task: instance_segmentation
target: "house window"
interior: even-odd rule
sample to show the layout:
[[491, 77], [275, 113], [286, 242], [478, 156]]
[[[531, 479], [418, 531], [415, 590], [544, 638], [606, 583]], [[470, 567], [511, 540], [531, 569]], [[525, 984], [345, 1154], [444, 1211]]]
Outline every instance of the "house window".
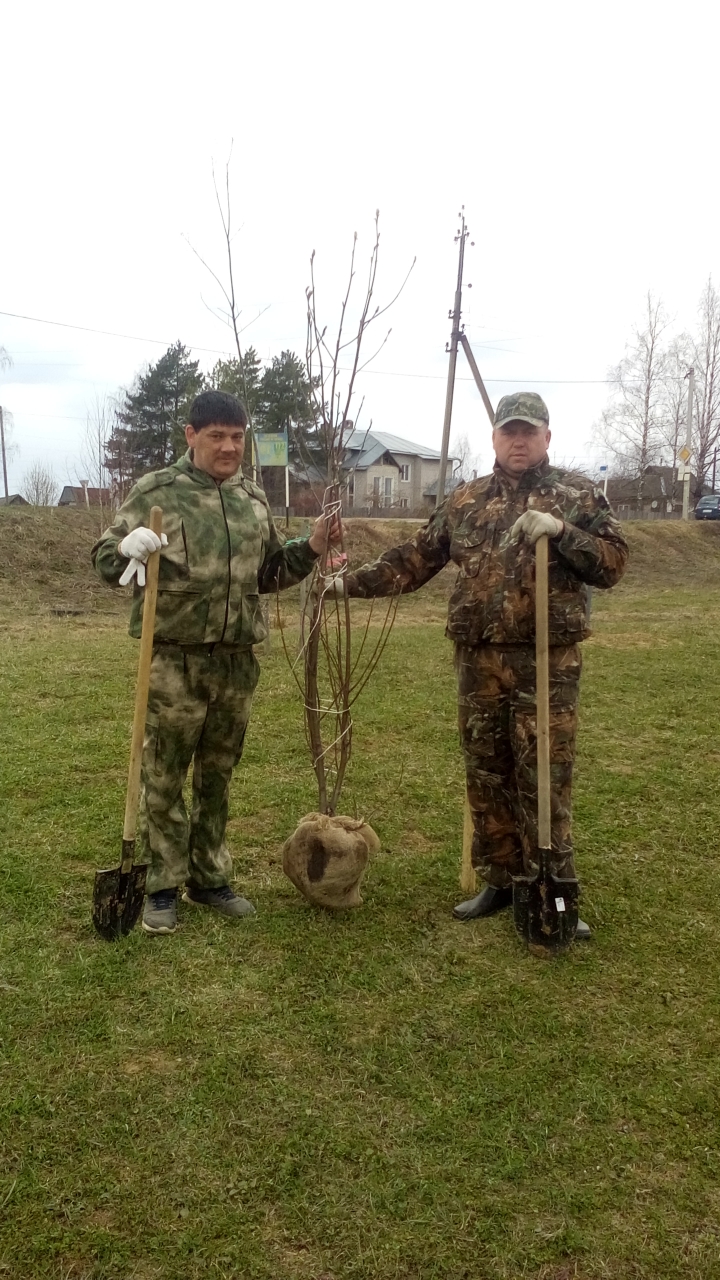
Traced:
[[398, 504], [400, 508], [408, 508], [408, 498], [399, 498]]
[[384, 506], [388, 507], [392, 505], [392, 477], [384, 477]]
[[410, 480], [410, 464], [401, 464], [399, 469], [400, 473], [399, 477], [400, 481], [407, 482]]

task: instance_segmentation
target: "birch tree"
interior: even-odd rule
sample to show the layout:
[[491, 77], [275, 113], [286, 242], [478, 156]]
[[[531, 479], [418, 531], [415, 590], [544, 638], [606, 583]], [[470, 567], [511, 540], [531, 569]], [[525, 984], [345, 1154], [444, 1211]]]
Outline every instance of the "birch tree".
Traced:
[[687, 426], [688, 371], [692, 364], [693, 356], [693, 341], [686, 332], [671, 340], [665, 355], [664, 388], [660, 429], [661, 441], [661, 461], [672, 468], [673, 476], [667, 496], [674, 504], [681, 496], [683, 483], [676, 478], [679, 461], [679, 454], [685, 443]]
[[[110, 441], [117, 426], [117, 405], [113, 397], [97, 394], [86, 412], [86, 424], [75, 473], [76, 484], [87, 480], [88, 487], [98, 490], [100, 524], [102, 529], [113, 505], [118, 505], [124, 495], [119, 490], [114, 492], [113, 474], [108, 466], [107, 458]], [[108, 502], [103, 499], [104, 490], [108, 491]]]
[[659, 458], [665, 418], [665, 381], [667, 374], [667, 353], [662, 340], [669, 323], [662, 302], [647, 294], [644, 324], [636, 327], [621, 361], [608, 372], [613, 389], [611, 402], [603, 413], [595, 432], [613, 460], [615, 473], [637, 478], [637, 505], [642, 506], [645, 470]]
[[698, 491], [706, 483], [712, 470], [713, 455], [720, 439], [720, 296], [711, 279], [709, 279], [700, 298], [698, 330], [692, 344], [692, 361], [695, 372], [695, 395], [693, 433], [694, 470], [697, 477]]

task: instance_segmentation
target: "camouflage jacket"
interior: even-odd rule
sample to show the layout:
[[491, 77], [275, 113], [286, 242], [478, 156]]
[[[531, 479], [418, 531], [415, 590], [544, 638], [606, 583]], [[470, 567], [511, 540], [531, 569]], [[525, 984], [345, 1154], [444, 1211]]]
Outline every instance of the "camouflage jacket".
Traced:
[[614, 585], [623, 574], [629, 552], [619, 524], [601, 491], [584, 477], [552, 466], [546, 460], [523, 474], [515, 490], [497, 464], [492, 474], [465, 484], [456, 489], [411, 540], [384, 553], [378, 560], [346, 575], [349, 596], [367, 597], [414, 592], [452, 560], [460, 569], [449, 602], [447, 636], [465, 645], [495, 644], [505, 645], [534, 643], [535, 628], [535, 549], [524, 539], [513, 543], [509, 536], [513, 523], [529, 507], [554, 514], [565, 522], [564, 534], [549, 543], [549, 616], [550, 644], [570, 645], [588, 636], [586, 584], [606, 589]]
[[[93, 562], [102, 579], [115, 586], [128, 562], [118, 551], [118, 544], [132, 529], [149, 524], [151, 506], [161, 506], [168, 544], [162, 551], [160, 560], [155, 639], [189, 644], [222, 642], [249, 646], [266, 637], [258, 594], [294, 585], [310, 573], [317, 559], [306, 538], [281, 544], [264, 492], [240, 474], [220, 483], [194, 466], [189, 452], [173, 465], [141, 477], [120, 509], [114, 522], [92, 549]], [[129, 634], [141, 636], [143, 590], [135, 584]]]

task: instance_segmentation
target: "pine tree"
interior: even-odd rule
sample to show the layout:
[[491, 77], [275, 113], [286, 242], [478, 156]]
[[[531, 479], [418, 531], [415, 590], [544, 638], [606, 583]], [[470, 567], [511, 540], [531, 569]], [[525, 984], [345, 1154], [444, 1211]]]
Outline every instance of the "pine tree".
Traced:
[[293, 352], [285, 350], [278, 356], [274, 357], [265, 369], [261, 380], [256, 418], [258, 428], [263, 431], [288, 433], [290, 456], [304, 468], [310, 461], [322, 466], [323, 457], [311, 395], [311, 387], [307, 377], [304, 363]]
[[206, 379], [206, 388], [230, 393], [238, 398], [245, 406], [252, 420], [254, 420], [259, 401], [261, 378], [261, 362], [256, 350], [249, 346], [242, 358], [242, 366], [238, 358], [219, 359]]
[[118, 413], [119, 422], [107, 445], [107, 467], [113, 474], [118, 489], [122, 492], [143, 473], [167, 466], [185, 451], [184, 428], [192, 400], [202, 387], [202, 376], [198, 373], [199, 361], [192, 360], [190, 351], [178, 340], [158, 361], [137, 377], [133, 387], [126, 391]]

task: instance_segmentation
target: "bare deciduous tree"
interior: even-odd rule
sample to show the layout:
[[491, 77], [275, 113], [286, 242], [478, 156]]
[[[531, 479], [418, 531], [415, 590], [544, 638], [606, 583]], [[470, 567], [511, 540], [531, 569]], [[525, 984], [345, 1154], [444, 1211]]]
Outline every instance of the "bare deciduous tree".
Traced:
[[694, 469], [699, 487], [706, 482], [712, 469], [713, 455], [720, 440], [720, 296], [710, 278], [702, 293], [699, 306], [699, 326], [697, 335], [692, 344], [692, 361], [695, 371], [695, 396], [693, 434]]
[[[350, 608], [347, 598], [338, 599], [333, 588], [333, 576], [345, 572], [345, 548], [326, 545], [313, 575], [309, 610], [303, 614], [300, 659], [285, 651], [304, 701], [306, 735], [317, 781], [320, 813], [335, 815], [351, 751], [352, 731], [351, 708], [374, 671], [389, 636], [399, 596], [391, 596], [379, 618], [379, 626], [371, 638], [374, 601], [354, 653]], [[386, 307], [373, 306], [379, 255], [379, 216], [376, 212], [374, 244], [371, 251], [366, 286], [352, 320], [351, 311], [356, 270], [357, 234], [353, 240], [349, 275], [334, 337], [319, 319], [314, 252], [311, 258], [311, 283], [306, 292], [307, 308], [306, 369], [313, 398], [326, 475], [326, 487], [320, 503], [326, 515], [340, 510], [346, 440], [361, 419], [363, 402], [355, 410], [356, 376], [375, 357], [364, 358], [363, 345], [369, 328], [385, 313], [402, 291], [410, 272]], [[374, 355], [386, 344], [389, 330], [377, 345]], [[300, 661], [303, 668], [301, 676], [296, 669]]]
[[449, 449], [449, 457], [454, 460], [453, 476], [468, 482], [480, 468], [480, 455], [474, 453], [467, 433], [455, 438]]
[[23, 476], [23, 495], [30, 504], [37, 507], [54, 505], [59, 494], [59, 485], [53, 471], [48, 465], [38, 462], [28, 469]]
[[[111, 509], [118, 505], [124, 495], [113, 493], [113, 473], [108, 469], [107, 460], [109, 444], [118, 421], [116, 401], [112, 396], [97, 394], [86, 412], [86, 424], [79, 455], [79, 462], [75, 469], [75, 481], [79, 484], [86, 480], [89, 487], [99, 491], [99, 512], [101, 529], [106, 526]], [[108, 496], [104, 499], [105, 491]]]
[[680, 334], [670, 342], [665, 354], [661, 420], [660, 424], [661, 452], [660, 460], [672, 468], [673, 478], [666, 496], [674, 504], [682, 497], [682, 482], [676, 478], [680, 451], [685, 442], [687, 417], [687, 373], [692, 363], [692, 343], [688, 334]]
[[232, 329], [243, 400], [248, 414], [248, 427], [254, 455], [254, 470], [258, 481], [262, 486], [262, 473], [255, 442], [255, 433], [252, 411], [253, 397], [240, 336], [259, 316], [254, 317], [247, 325], [240, 325], [241, 314], [236, 287], [233, 252], [233, 242], [236, 234], [233, 229], [230, 170], [232, 149], [226, 164], [224, 190], [222, 197], [218, 187], [214, 166], [212, 172], [215, 197], [222, 225], [225, 245], [226, 267], [225, 281], [189, 242], [190, 248], [215, 281], [221, 291], [226, 309], [222, 311], [213, 311]]
[[[9, 496], [7, 472], [7, 465], [16, 452], [16, 447], [12, 442], [12, 424], [11, 415], [0, 406], [0, 454], [2, 466], [3, 482], [5, 498]], [[12, 360], [5, 347], [0, 346], [0, 373], [12, 366]]]
[[665, 420], [665, 381], [667, 370], [667, 356], [662, 341], [668, 322], [662, 303], [647, 293], [645, 326], [635, 328], [633, 338], [619, 364], [610, 370], [609, 377], [613, 387], [612, 400], [596, 427], [596, 434], [612, 459], [615, 473], [636, 477], [638, 485], [637, 500], [640, 507], [642, 503], [645, 468], [657, 460], [663, 436], [663, 424]]

